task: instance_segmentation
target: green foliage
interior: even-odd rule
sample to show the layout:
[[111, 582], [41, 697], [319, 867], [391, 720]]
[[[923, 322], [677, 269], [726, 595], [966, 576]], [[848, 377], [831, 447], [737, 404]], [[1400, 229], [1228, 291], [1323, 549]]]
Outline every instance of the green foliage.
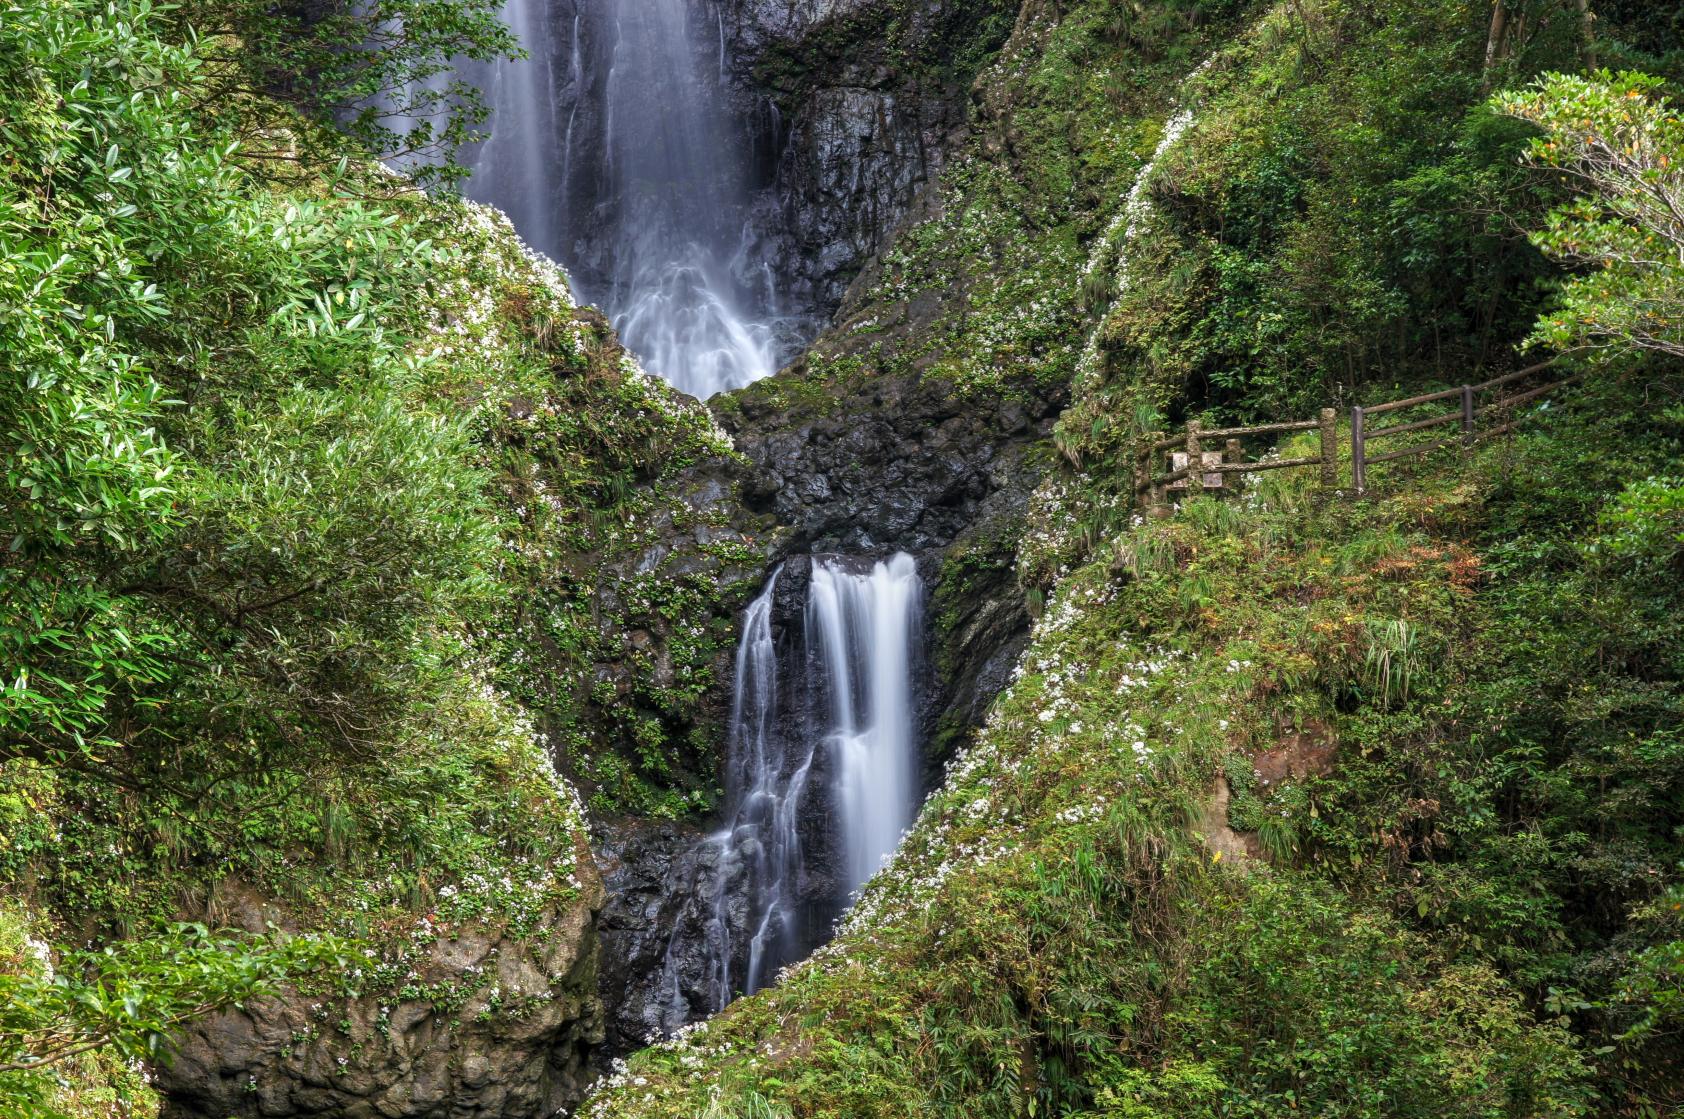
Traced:
[[[343, 698], [358, 688], [398, 690], [416, 628], [470, 586], [491, 552], [489, 525], [473, 505], [481, 482], [465, 464], [463, 424], [439, 414], [405, 412], [417, 367], [391, 323], [436, 256], [427, 243], [355, 200], [277, 199], [256, 187], [229, 155], [226, 132], [200, 132], [183, 93], [203, 87], [192, 46], [171, 46], [168, 21], [139, 0], [131, 7], [78, 11], [56, 3], [21, 7], [7, 23], [6, 50], [19, 59], [7, 96], [27, 128], [7, 135], [3, 244], [11, 261], [4, 315], [7, 360], [17, 362], [0, 414], [9, 477], [8, 624], [2, 753], [101, 759], [139, 745], [146, 731], [112, 726], [118, 712], [155, 709], [172, 687], [225, 684], [280, 721], [295, 717], [316, 749], [357, 738]], [[236, 720], [225, 693], [205, 706]]]
[[1125, 291], [1106, 323], [1119, 390], [1160, 403], [1181, 393], [1222, 403], [1247, 416], [1305, 414], [1374, 380], [1489, 359], [1518, 334], [1534, 310], [1540, 263], [1496, 211], [1529, 212], [1535, 207], [1511, 161], [1521, 130], [1478, 109], [1479, 75], [1471, 62], [1482, 41], [1483, 24], [1465, 3], [1400, 0], [1379, 4], [1279, 5], [1229, 51], [1199, 102], [1194, 130], [1167, 158], [1151, 192], [1156, 203], [1131, 249], [1140, 281]]
[[[0, 393], [0, 458], [6, 482], [0, 513], [8, 527], [3, 575], [7, 611], [0, 620], [0, 659], [6, 666], [0, 703], [0, 735], [79, 740], [101, 736], [103, 707], [118, 686], [142, 692], [159, 682], [175, 642], [167, 623], [137, 618], [112, 588], [77, 580], [67, 570], [71, 553], [85, 548], [106, 562], [159, 541], [169, 525], [175, 461], [154, 428], [166, 396], [147, 361], [120, 337], [155, 324], [166, 314], [165, 298], [140, 265], [146, 255], [136, 239], [160, 215], [139, 209], [163, 179], [217, 177], [221, 160], [178, 124], [168, 93], [135, 96], [126, 75], [140, 70], [176, 77], [190, 68], [191, 55], [146, 34], [149, 7], [80, 12], [55, 4], [30, 4], [8, 8], [0, 44], [0, 96], [9, 109], [0, 120], [0, 159], [10, 170], [0, 181], [0, 356], [7, 372]], [[179, 187], [171, 199], [205, 216]]]
[[[10, 1113], [34, 1119], [108, 1119], [113, 1115], [128, 1119], [155, 1119], [159, 1102], [138, 1066], [118, 1059], [107, 1049], [97, 1048], [79, 1054], [67, 1055], [48, 1068], [0, 1073], [0, 1098]], [[0, 978], [11, 987], [37, 983], [50, 974], [53, 964], [47, 945], [36, 938], [28, 913], [0, 904]], [[11, 1002], [0, 1013], [16, 1015], [27, 1004]], [[13, 1044], [21, 1044], [22, 1035], [6, 1039]]]
[[1420, 964], [1430, 957], [1421, 938], [1361, 914], [1352, 916], [1333, 891], [1288, 877], [1251, 884], [1232, 923], [1222, 913], [1225, 898], [1213, 898], [1200, 934], [1220, 938], [1191, 970], [1191, 1009], [1166, 1021], [1166, 1031], [1187, 1036], [1186, 1054], [1170, 1066], [1220, 1074], [1222, 1090], [1178, 1101], [1170, 1113], [1181, 1116], [1274, 1115], [1293, 1109], [1324, 1115], [1428, 1115], [1448, 1106], [1449, 1114], [1482, 1116], [1581, 1114], [1583, 1093], [1572, 1085], [1579, 1062], [1561, 1052], [1559, 1035], [1533, 1027], [1515, 1004], [1503, 997], [1499, 977], [1479, 964], [1450, 965], [1424, 983]]
[[[0, 975], [0, 1076], [9, 1076], [15, 1085], [26, 1081], [15, 1074], [35, 1072], [89, 1050], [107, 1047], [127, 1059], [168, 1060], [171, 1032], [183, 1022], [213, 1010], [276, 992], [281, 984], [317, 967], [344, 964], [343, 948], [330, 938], [290, 938], [271, 944], [211, 932], [202, 925], [177, 925], [144, 940], [66, 956], [53, 967], [40, 967], [20, 975]], [[0, 1102], [6, 1090], [0, 1080]]]
[[[1670, 940], [1661, 940], [1638, 953], [1617, 995], [1628, 1011], [1635, 1011], [1636, 1019], [1620, 1040], [1627, 1042], [1649, 1038], [1676, 1029], [1684, 1019], [1684, 937]], [[1684, 886], [1675, 886], [1636, 916], [1639, 920], [1658, 926], [1663, 936], [1684, 932]]]
[[1592, 553], [1605, 551], [1617, 557], [1636, 559], [1653, 565], [1660, 573], [1675, 564], [1684, 549], [1684, 480], [1652, 477], [1629, 485], [1599, 516], [1599, 533], [1588, 541], [1586, 547]]
[[[132, 1062], [160, 1055], [159, 1039], [182, 1018], [295, 978], [330, 999], [382, 992], [452, 1010], [471, 992], [406, 981], [444, 925], [490, 924], [515, 937], [545, 938], [588, 886], [581, 805], [554, 773], [543, 737], [505, 695], [520, 692], [496, 655], [530, 571], [510, 555], [554, 570], [587, 549], [572, 527], [531, 547], [503, 473], [518, 456], [517, 401], [553, 419], [566, 408], [591, 417], [589, 438], [562, 439], [555, 457], [575, 479], [596, 473], [621, 503], [647, 484], [632, 460], [666, 444], [672, 472], [720, 449], [715, 429], [609, 352], [598, 357], [559, 272], [525, 252], [503, 219], [470, 204], [411, 193], [324, 131], [312, 132], [268, 95], [304, 54], [247, 55], [264, 21], [300, 18], [291, 8], [158, 9], [144, 0], [19, 0], [0, 14], [0, 453], [6, 475], [0, 577], [0, 890], [41, 915], [34, 936], [93, 948], [59, 955], [55, 970], [4, 969], [5, 1063], [77, 1051], [52, 1065], [3, 1073], [27, 1106], [82, 1117], [148, 1106]], [[271, 948], [177, 927], [181, 915], [242, 919], [258, 897], [298, 927], [363, 938], [353, 970], [308, 937]], [[490, 9], [441, 3], [407, 6], [413, 30], [446, 44]], [[572, 484], [545, 508], [576, 526], [599, 503]], [[311, 174], [269, 158], [295, 129], [317, 163]]]
[[252, 0], [199, 0], [173, 14], [173, 21], [199, 38], [204, 62], [202, 78], [193, 94], [195, 110], [269, 158], [311, 166], [331, 165], [343, 155], [346, 135], [360, 152], [401, 161], [417, 181], [457, 181], [467, 173], [454, 159], [459, 146], [476, 138], [490, 111], [479, 89], [456, 75], [463, 61], [479, 63], [524, 56], [516, 35], [501, 21], [499, 0], [370, 0], [352, 5]]
[[1684, 124], [1667, 98], [1659, 96], [1662, 80], [1638, 73], [1611, 74], [1605, 71], [1592, 77], [1551, 74], [1524, 91], [1499, 96], [1493, 104], [1501, 111], [1537, 125], [1544, 133], [1532, 141], [1527, 158], [1535, 165], [1562, 172], [1583, 192], [1582, 196], [1552, 211], [1533, 243], [1555, 259], [1594, 270], [1565, 284], [1557, 307], [1540, 320], [1533, 340], [1557, 347], [1633, 347], [1684, 356], [1684, 229], [1678, 217], [1684, 205]]

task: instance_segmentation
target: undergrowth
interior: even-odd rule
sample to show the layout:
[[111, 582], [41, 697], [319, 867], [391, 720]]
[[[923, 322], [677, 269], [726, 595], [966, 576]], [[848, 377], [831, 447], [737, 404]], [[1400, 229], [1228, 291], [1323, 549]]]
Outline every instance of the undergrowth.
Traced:
[[[1166, 521], [1141, 520], [1082, 552], [1052, 591], [1017, 676], [885, 872], [868, 886], [834, 942], [765, 991], [673, 1041], [639, 1054], [587, 1108], [590, 1115], [688, 1115], [753, 1089], [798, 1115], [1279, 1115], [1556, 1115], [1670, 1104], [1678, 1055], [1668, 1030], [1632, 1026], [1674, 1012], [1642, 992], [1677, 921], [1655, 905], [1677, 881], [1684, 842], [1678, 723], [1678, 586], [1648, 577], [1650, 559], [1609, 560], [1627, 478], [1677, 462], [1680, 430], [1613, 457], [1586, 448], [1629, 447], [1643, 409], [1627, 387], [1605, 381], [1511, 442], [1385, 479], [1378, 499], [1324, 501], [1304, 473], [1267, 475], [1237, 503], [1200, 498]], [[1257, 776], [1281, 750], [1324, 745], [1332, 758], [1268, 784]], [[1227, 819], [1210, 818], [1218, 781], [1233, 790]], [[1221, 855], [1224, 828], [1244, 841], [1251, 856]], [[1607, 594], [1632, 596], [1627, 608], [1604, 613]]]

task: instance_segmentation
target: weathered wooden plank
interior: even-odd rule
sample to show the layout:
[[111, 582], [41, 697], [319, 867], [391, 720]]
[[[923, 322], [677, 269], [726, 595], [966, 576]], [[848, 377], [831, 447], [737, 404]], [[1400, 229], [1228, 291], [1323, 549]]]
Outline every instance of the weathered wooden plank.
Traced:
[[1484, 392], [1489, 390], [1535, 374], [1556, 364], [1558, 357], [1547, 360], [1503, 376], [1471, 386], [1475, 392]]
[[1197, 419], [1188, 421], [1186, 431], [1186, 451], [1190, 472], [1186, 483], [1189, 496], [1198, 496], [1204, 488], [1203, 469], [1204, 460], [1201, 444], [1201, 424]]
[[1510, 409], [1557, 390], [1562, 387], [1583, 377], [1582, 373], [1503, 399], [1486, 406], [1484, 410], [1489, 413]]
[[[1296, 468], [1322, 464], [1321, 456], [1311, 456], [1299, 458], [1243, 463], [1219, 463], [1210, 461], [1209, 454], [1201, 472], [1205, 474], [1247, 474], [1287, 468]], [[1157, 486], [1173, 487], [1176, 482], [1186, 479], [1192, 473], [1189, 468], [1183, 467], [1168, 474], [1154, 477], [1141, 489]]]
[[1459, 409], [1457, 412], [1447, 413], [1428, 419], [1406, 424], [1395, 425], [1366, 432], [1365, 439], [1371, 441], [1390, 435], [1401, 434], [1457, 421], [1463, 417], [1463, 412]]
[[1186, 478], [1190, 473], [1190, 469], [1182, 468], [1165, 475], [1155, 476], [1151, 481], [1152, 486], [1164, 487]]
[[1372, 464], [1390, 461], [1426, 453], [1460, 442], [1462, 437], [1458, 435], [1380, 455], [1369, 456], [1366, 463]]
[[1309, 420], [1231, 428], [1203, 430], [1200, 434], [1209, 438], [1218, 438], [1252, 436], [1269, 434], [1301, 432], [1317, 429], [1320, 425], [1320, 420]]
[[1320, 483], [1325, 490], [1337, 489], [1338, 475], [1337, 415], [1333, 408], [1324, 408], [1320, 411], [1318, 423], [1320, 435]]
[[[1319, 466], [1322, 487], [1336, 490], [1339, 477], [1337, 415], [1333, 409], [1322, 409], [1316, 420], [1205, 430], [1196, 419], [1187, 422], [1185, 434], [1167, 436], [1142, 448], [1134, 476], [1136, 494], [1151, 492], [1154, 502], [1163, 501], [1165, 488], [1173, 487], [1197, 493], [1226, 474], [1241, 475], [1279, 469]], [[1351, 415], [1352, 488], [1359, 494], [1366, 490], [1367, 466], [1422, 455], [1460, 442], [1467, 447], [1479, 440], [1510, 431], [1527, 416], [1507, 419], [1514, 409], [1583, 378], [1583, 372], [1476, 408], [1476, 396], [1534, 375], [1557, 364], [1560, 356], [1487, 381], [1384, 403], [1367, 408], [1354, 406]], [[1301, 432], [1319, 429], [1321, 444], [1319, 455], [1263, 462], [1211, 461], [1219, 457], [1237, 461], [1240, 438]], [[1368, 441], [1460, 422], [1457, 435], [1376, 455], [1368, 454]], [[1367, 428], [1368, 417], [1453, 398], [1458, 399], [1458, 410], [1420, 420], [1371, 430]], [[1181, 449], [1176, 459], [1188, 464], [1167, 474], [1152, 476], [1151, 463], [1156, 454]], [[1223, 438], [1227, 443], [1225, 456], [1207, 455], [1201, 451], [1205, 440]], [[1483, 432], [1477, 428], [1480, 420], [1493, 417], [1507, 421]]]
[[1370, 416], [1460, 396], [1461, 388], [1456, 388], [1385, 403], [1365, 408], [1365, 413]]
[[1286, 468], [1295, 468], [1322, 464], [1322, 459], [1319, 455], [1298, 458], [1241, 463], [1225, 463], [1204, 468], [1206, 473], [1234, 474], [1246, 474]]
[[1353, 488], [1359, 495], [1366, 489], [1366, 466], [1364, 433], [1365, 411], [1361, 406], [1352, 408], [1352, 452]]

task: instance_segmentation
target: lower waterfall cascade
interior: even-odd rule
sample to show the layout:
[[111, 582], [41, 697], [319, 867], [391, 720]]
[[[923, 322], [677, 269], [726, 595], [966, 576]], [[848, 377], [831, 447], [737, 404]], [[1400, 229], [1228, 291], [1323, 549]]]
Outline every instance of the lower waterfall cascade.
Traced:
[[[800, 639], [780, 641], [773, 624], [781, 567], [745, 612], [737, 655], [726, 759], [727, 807], [724, 826], [700, 841], [710, 873], [699, 875], [692, 895], [702, 911], [699, 932], [707, 964], [700, 989], [686, 992], [678, 963], [684, 930], [675, 926], [667, 947], [652, 1023], [667, 1033], [771, 983], [780, 968], [807, 953], [828, 933], [828, 924], [895, 849], [914, 816], [918, 795], [917, 698], [925, 591], [912, 556], [902, 553], [872, 563], [837, 556], [813, 557]], [[810, 826], [820, 818], [834, 873], [820, 872]]]
[[847, 570], [842, 564], [828, 560], [815, 565], [808, 607], [808, 638], [817, 637], [820, 673], [831, 698], [828, 740], [837, 758], [835, 790], [841, 835], [847, 857], [847, 891], [857, 890], [878, 870], [911, 823], [916, 796], [916, 765], [912, 659], [920, 642], [922, 589], [912, 557], [902, 552], [864, 573]]

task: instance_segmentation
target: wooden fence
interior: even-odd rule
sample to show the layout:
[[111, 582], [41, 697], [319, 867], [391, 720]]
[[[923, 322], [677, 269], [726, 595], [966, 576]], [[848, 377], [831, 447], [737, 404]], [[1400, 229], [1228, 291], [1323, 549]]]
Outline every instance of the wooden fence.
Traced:
[[[1197, 420], [1189, 420], [1183, 434], [1149, 439], [1135, 452], [1135, 496], [1150, 508], [1167, 507], [1171, 490], [1194, 495], [1209, 489], [1230, 489], [1226, 479], [1269, 470], [1318, 467], [1322, 487], [1329, 492], [1340, 491], [1341, 461], [1337, 411], [1324, 407], [1316, 420], [1206, 430]], [[1579, 379], [1581, 373], [1483, 403], [1482, 398], [1531, 378], [1556, 365], [1554, 359], [1494, 379], [1363, 408], [1353, 407], [1350, 418], [1351, 494], [1362, 494], [1368, 489], [1368, 467], [1421, 455], [1456, 444], [1470, 448], [1476, 441], [1511, 431], [1524, 416], [1516, 416], [1515, 409]], [[1273, 437], [1318, 430], [1319, 446], [1317, 454], [1294, 458], [1246, 459], [1243, 440], [1265, 436]], [[1454, 434], [1377, 453], [1371, 450], [1372, 443], [1451, 424], [1460, 425]], [[1372, 417], [1418, 409], [1452, 399], [1459, 403], [1455, 410], [1375, 428], [1370, 425]], [[1154, 468], [1166, 452], [1170, 453], [1169, 473], [1154, 474]]]

